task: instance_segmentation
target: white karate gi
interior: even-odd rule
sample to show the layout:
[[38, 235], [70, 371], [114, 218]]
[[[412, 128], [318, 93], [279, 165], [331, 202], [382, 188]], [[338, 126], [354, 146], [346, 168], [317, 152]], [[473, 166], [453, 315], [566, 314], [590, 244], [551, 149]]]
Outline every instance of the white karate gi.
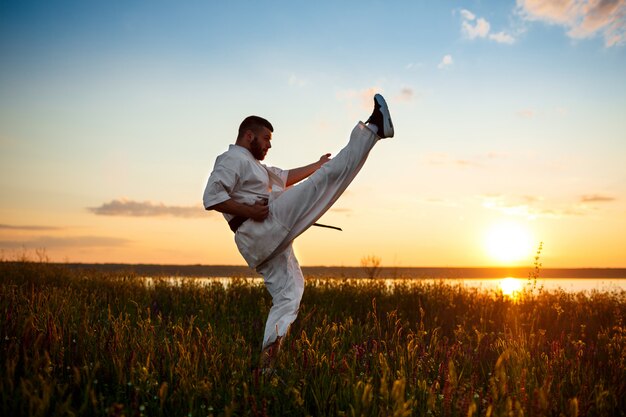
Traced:
[[[325, 213], [339, 197], [358, 173], [378, 138], [365, 124], [359, 122], [352, 132], [348, 144], [332, 159], [305, 180], [285, 190], [288, 171], [266, 166], [255, 159], [249, 151], [241, 146], [231, 145], [228, 151], [218, 157], [205, 189], [203, 199], [204, 207], [209, 208], [231, 198], [239, 203], [252, 204], [260, 198], [269, 198], [269, 216], [263, 221], [259, 222], [249, 219], [240, 226], [235, 235], [235, 242], [240, 252], [248, 264], [264, 277], [265, 284], [272, 297], [272, 303], [265, 329], [263, 348], [267, 347], [279, 337], [285, 335], [290, 325], [296, 318], [304, 288], [304, 278], [292, 248], [292, 241], [307, 229]], [[227, 221], [235, 217], [229, 214], [223, 214]]]

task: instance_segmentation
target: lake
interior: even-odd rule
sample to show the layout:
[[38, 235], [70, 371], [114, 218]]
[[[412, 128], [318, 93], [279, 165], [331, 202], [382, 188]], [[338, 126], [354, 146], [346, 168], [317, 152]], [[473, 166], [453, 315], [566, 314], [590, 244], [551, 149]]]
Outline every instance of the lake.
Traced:
[[[376, 273], [376, 279], [384, 281], [389, 288], [400, 282], [406, 283], [417, 282], [442, 282], [474, 288], [483, 288], [487, 290], [500, 289], [505, 293], [518, 291], [528, 284], [528, 277], [537, 272], [533, 267], [381, 267]], [[227, 286], [235, 278], [240, 278], [256, 285], [262, 285], [262, 278], [253, 270], [246, 266], [236, 265], [169, 265], [147, 264], [79, 264], [65, 263], [66, 267], [84, 270], [99, 270], [105, 272], [127, 273], [131, 276], [148, 277], [166, 277], [173, 285], [188, 280], [198, 280], [202, 284], [218, 281]], [[626, 291], [626, 268], [540, 268], [536, 287], [551, 291], [559, 289], [569, 292], [592, 291]], [[314, 279], [331, 279], [340, 282], [347, 279], [365, 283], [370, 282], [368, 269], [361, 267], [305, 266], [301, 268], [308, 282]], [[153, 278], [144, 278], [149, 284]]]
[[[339, 283], [346, 280], [364, 284], [379, 281], [384, 282], [387, 287], [391, 288], [395, 285], [400, 284], [407, 285], [423, 283], [436, 283], [441, 282], [452, 285], [461, 285], [465, 287], [489, 290], [501, 290], [505, 294], [512, 294], [531, 284], [528, 278], [502, 277], [504, 278], [467, 278], [445, 279], [376, 279], [372, 280], [367, 278], [307, 278], [307, 281], [316, 280], [324, 281], [329, 280]], [[626, 279], [618, 278], [538, 278], [536, 284], [536, 288], [542, 288], [548, 291], [562, 290], [570, 293], [596, 291], [601, 292], [626, 291]], [[193, 281], [201, 285], [207, 285], [217, 282], [227, 287], [235, 279], [243, 280], [252, 285], [263, 285], [263, 277], [184, 277], [176, 276], [159, 278], [164, 279], [174, 285], [179, 285], [185, 282]], [[150, 277], [142, 277], [150, 286], [155, 280]]]

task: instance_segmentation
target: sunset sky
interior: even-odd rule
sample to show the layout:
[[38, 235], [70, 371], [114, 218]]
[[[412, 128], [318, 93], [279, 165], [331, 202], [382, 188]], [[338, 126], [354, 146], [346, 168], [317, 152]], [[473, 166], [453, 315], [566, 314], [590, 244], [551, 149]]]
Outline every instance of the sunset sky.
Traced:
[[409, 1], [272, 2], [240, 1], [0, 1], [0, 251], [4, 260], [43, 248], [52, 261], [187, 264], [244, 264], [222, 215], [202, 209], [201, 196], [216, 157], [234, 142], [239, 122], [252, 113], [268, 118], [276, 128], [266, 164], [289, 169], [315, 161], [325, 152], [338, 153], [356, 122], [369, 116], [375, 91], [388, 98], [397, 137], [378, 143], [358, 177], [321, 222], [342, 227], [344, 232], [313, 228], [296, 240], [295, 248], [302, 265], [354, 266], [367, 255], [378, 256], [386, 266], [453, 266], [532, 265], [534, 250], [543, 241], [542, 263], [546, 267], [626, 267], [626, 0], [492, 1], [419, 2]]

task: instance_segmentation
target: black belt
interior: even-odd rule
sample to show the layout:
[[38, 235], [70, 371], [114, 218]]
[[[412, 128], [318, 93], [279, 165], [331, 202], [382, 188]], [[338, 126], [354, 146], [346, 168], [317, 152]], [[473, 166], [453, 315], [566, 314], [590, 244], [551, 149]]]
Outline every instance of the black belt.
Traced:
[[235, 217], [231, 219], [228, 223], [231, 230], [235, 233], [240, 226], [247, 220], [249, 219], [249, 218], [242, 216], [235, 216]]
[[[235, 233], [242, 224], [249, 219], [249, 218], [242, 216], [235, 216], [235, 217], [231, 219], [228, 223], [231, 230]], [[342, 229], [338, 227], [326, 225], [318, 223], [313, 223], [312, 226], [335, 229], [336, 230], [342, 231]]]

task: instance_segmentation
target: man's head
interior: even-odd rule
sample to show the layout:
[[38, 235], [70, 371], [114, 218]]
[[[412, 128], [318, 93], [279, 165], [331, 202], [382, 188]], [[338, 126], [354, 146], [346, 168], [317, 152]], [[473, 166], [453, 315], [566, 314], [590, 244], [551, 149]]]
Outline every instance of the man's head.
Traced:
[[269, 121], [259, 116], [248, 116], [240, 123], [236, 144], [246, 148], [250, 151], [257, 160], [263, 160], [271, 146], [270, 142], [272, 138], [273, 127]]

